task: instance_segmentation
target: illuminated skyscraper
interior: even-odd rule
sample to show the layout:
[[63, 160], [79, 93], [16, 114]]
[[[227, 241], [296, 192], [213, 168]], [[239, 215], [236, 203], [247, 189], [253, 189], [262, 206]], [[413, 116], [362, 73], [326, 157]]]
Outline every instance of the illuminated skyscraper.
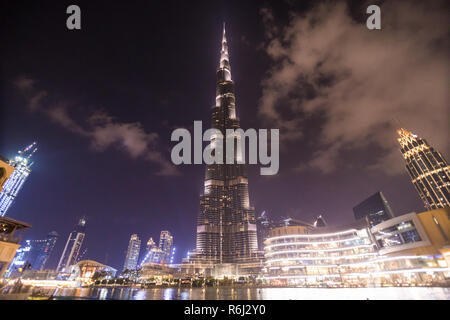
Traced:
[[9, 165], [13, 167], [14, 170], [9, 178], [4, 182], [2, 191], [0, 193], [0, 216], [4, 216], [16, 198], [18, 193], [22, 187], [25, 181], [29, 175], [31, 171], [30, 167], [33, 163], [30, 160], [31, 156], [37, 151], [36, 142], [34, 142], [23, 150], [19, 151], [17, 156], [12, 160], [9, 161]]
[[86, 218], [82, 217], [79, 221], [74, 230], [70, 234], [67, 241], [62, 255], [58, 264], [57, 271], [62, 272], [66, 272], [70, 266], [76, 264], [85, 235]]
[[406, 168], [419, 195], [428, 210], [442, 208], [450, 205], [450, 167], [442, 155], [432, 147], [423, 139], [412, 133], [402, 128], [397, 132], [401, 137], [397, 139], [401, 146], [401, 151], [406, 163]]
[[175, 251], [173, 245], [173, 237], [169, 231], [161, 231], [160, 236], [159, 245], [157, 246], [151, 237], [147, 243], [147, 248], [145, 256], [142, 260], [141, 265], [148, 262], [160, 264], [162, 263], [167, 264], [173, 263], [173, 258]]
[[31, 240], [25, 240], [25, 244], [20, 247], [16, 252], [14, 258], [8, 267], [8, 269], [6, 275], [8, 277], [13, 274], [17, 272], [21, 272], [19, 270], [24, 268], [25, 267], [28, 260], [29, 255], [32, 249]]
[[[250, 206], [246, 165], [237, 163], [237, 151], [234, 155], [234, 164], [226, 164], [226, 144], [223, 149], [223, 164], [215, 164], [207, 165], [204, 186], [204, 192], [200, 197], [200, 207], [197, 222], [197, 231], [196, 250], [189, 257], [213, 264], [222, 263], [232, 263], [245, 262], [250, 258], [256, 256], [258, 249], [254, 208]], [[236, 114], [235, 103], [234, 84], [232, 80], [228, 49], [224, 25], [219, 67], [217, 71], [216, 96], [216, 102], [212, 109], [212, 127], [221, 131], [225, 138], [226, 129], [236, 129], [241, 128]]]
[[55, 246], [56, 242], [58, 238], [58, 235], [54, 230], [47, 235], [46, 239], [40, 240], [32, 240], [32, 251], [33, 253], [31, 257], [32, 259], [31, 264], [33, 269], [37, 270], [41, 270], [45, 269], [47, 261], [51, 254]]
[[170, 233], [169, 231], [161, 231], [159, 244], [159, 248], [163, 253], [162, 261], [161, 262], [168, 264], [170, 263], [172, 253], [173, 243], [173, 237]]
[[123, 270], [134, 270], [137, 268], [140, 250], [141, 241], [138, 236], [137, 234], [133, 234], [130, 239], [125, 259]]
[[145, 257], [147, 257], [149, 253], [150, 253], [152, 249], [157, 248], [157, 246], [155, 242], [151, 236], [147, 242], [146, 247], [146, 252], [144, 258], [145, 261]]
[[54, 231], [47, 235], [46, 239], [40, 240], [26, 240], [24, 246], [17, 250], [13, 262], [10, 264], [8, 274], [10, 274], [15, 271], [19, 268], [23, 268], [26, 262], [29, 269], [34, 270], [44, 270], [46, 263], [52, 252], [58, 238], [58, 234]]
[[[151, 236], [147, 242], [146, 249], [146, 250], [143, 258], [140, 264], [140, 266], [145, 263], [151, 261], [153, 256], [153, 252], [157, 249], [157, 246], [155, 242]], [[158, 249], [159, 251], [159, 248]]]

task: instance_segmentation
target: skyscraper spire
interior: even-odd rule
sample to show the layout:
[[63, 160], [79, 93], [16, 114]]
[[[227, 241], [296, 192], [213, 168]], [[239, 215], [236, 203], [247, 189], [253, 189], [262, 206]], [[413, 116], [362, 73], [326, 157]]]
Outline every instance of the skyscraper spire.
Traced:
[[[228, 71], [231, 71], [229, 59], [228, 47], [226, 38], [225, 23], [223, 23], [223, 31], [222, 44], [220, 62], [220, 68], [224, 69], [228, 69]], [[231, 73], [230, 75], [230, 80], [231, 78]]]

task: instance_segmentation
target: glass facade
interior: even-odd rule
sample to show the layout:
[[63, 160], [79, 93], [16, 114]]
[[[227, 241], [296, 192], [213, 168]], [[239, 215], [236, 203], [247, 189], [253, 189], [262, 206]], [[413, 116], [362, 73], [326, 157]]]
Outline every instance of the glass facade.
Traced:
[[354, 215], [356, 220], [363, 219], [368, 219], [369, 223], [371, 227], [376, 225], [382, 222], [390, 219], [394, 217], [393, 213], [389, 204], [384, 196], [382, 192], [377, 192], [353, 208]]
[[14, 170], [10, 177], [6, 180], [0, 193], [0, 216], [5, 216], [7, 211], [15, 200], [21, 188], [31, 172], [31, 168], [32, 164], [30, 161], [31, 156], [37, 151], [36, 142], [35, 142], [23, 150], [19, 151], [17, 156], [12, 160], [9, 161], [9, 163], [14, 169]]
[[265, 283], [272, 285], [313, 286], [337, 287], [346, 286], [420, 285], [433, 283], [445, 280], [450, 274], [450, 269], [444, 259], [439, 255], [413, 254], [407, 250], [419, 246], [425, 247], [430, 245], [413, 212], [384, 222], [372, 228], [363, 220], [346, 227], [340, 228], [323, 227], [319, 228], [286, 226], [273, 229], [270, 233], [270, 237], [265, 240], [265, 264], [262, 275], [259, 279]]
[[138, 266], [138, 262], [140, 251], [141, 241], [138, 236], [137, 234], [132, 234], [134, 235], [131, 235], [126, 255], [123, 270], [136, 270], [137, 266]]
[[56, 243], [58, 237], [57, 233], [53, 231], [47, 235], [46, 239], [40, 240], [26, 240], [24, 246], [17, 250], [16, 255], [14, 259], [9, 268], [8, 274], [10, 274], [18, 269], [23, 267], [25, 263], [29, 264], [29, 270], [44, 270], [47, 261], [51, 254]]

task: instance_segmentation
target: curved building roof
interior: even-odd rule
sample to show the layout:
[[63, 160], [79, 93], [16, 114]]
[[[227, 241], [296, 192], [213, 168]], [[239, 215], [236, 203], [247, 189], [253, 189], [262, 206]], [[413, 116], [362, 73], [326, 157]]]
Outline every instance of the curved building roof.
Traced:
[[115, 270], [117, 270], [116, 269], [93, 260], [81, 260], [75, 265], [79, 267], [87, 265], [90, 266], [101, 267], [110, 269]]

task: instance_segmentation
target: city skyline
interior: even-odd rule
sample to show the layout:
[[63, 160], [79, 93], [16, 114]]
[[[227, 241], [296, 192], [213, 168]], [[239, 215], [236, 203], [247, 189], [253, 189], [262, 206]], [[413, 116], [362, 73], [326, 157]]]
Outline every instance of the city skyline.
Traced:
[[[92, 61], [79, 62], [75, 56], [63, 49], [65, 59], [73, 63], [60, 72], [46, 78], [36, 59], [46, 51], [36, 43], [28, 44], [13, 42], [5, 47], [8, 56], [26, 48], [36, 48], [36, 56], [25, 56], [26, 63], [21, 67], [15, 65], [7, 66], [3, 81], [10, 90], [5, 99], [6, 123], [0, 153], [9, 158], [19, 145], [35, 139], [39, 142], [41, 150], [36, 156], [33, 173], [19, 197], [26, 200], [14, 204], [8, 216], [32, 223], [33, 228], [27, 231], [26, 238], [35, 239], [54, 229], [64, 238], [71, 231], [72, 221], [83, 214], [89, 215], [88, 245], [90, 258], [118, 267], [122, 264], [128, 236], [132, 233], [142, 235], [155, 234], [164, 229], [171, 230], [180, 243], [178, 263], [188, 249], [194, 248], [199, 195], [202, 191], [204, 166], [183, 166], [161, 172], [161, 165], [145, 159], [161, 156], [169, 162], [169, 129], [181, 126], [191, 126], [192, 120], [201, 119], [207, 124], [210, 107], [214, 102], [214, 73], [220, 48], [221, 23], [225, 19], [232, 49], [233, 76], [237, 83], [236, 94], [239, 105], [238, 115], [244, 128], [261, 127], [264, 120], [257, 115], [265, 86], [260, 83], [269, 69], [277, 65], [264, 50], [252, 49], [259, 44], [268, 49], [273, 42], [265, 38], [273, 23], [262, 5], [258, 5], [255, 15], [258, 24], [242, 23], [236, 7], [231, 7], [194, 25], [195, 13], [174, 26], [188, 25], [188, 31], [173, 29], [157, 50], [152, 43], [161, 38], [159, 31], [152, 30], [145, 42], [137, 41], [106, 62], [120, 67], [112, 71], [94, 58], [103, 54], [102, 49], [94, 46]], [[363, 151], [346, 152], [335, 162], [341, 166], [338, 170], [324, 173], [315, 167], [306, 170], [297, 166], [309, 162], [307, 155], [320, 150], [318, 141], [312, 139], [322, 124], [321, 119], [311, 119], [301, 127], [306, 136], [293, 144], [288, 139], [280, 142], [287, 148], [281, 154], [280, 174], [273, 178], [258, 177], [258, 168], [249, 168], [250, 196], [257, 215], [264, 211], [274, 218], [289, 216], [309, 221], [321, 213], [329, 224], [354, 221], [352, 207], [378, 190], [383, 190], [397, 214], [423, 210], [423, 205], [406, 172], [399, 147], [390, 161], [401, 170], [393, 175], [382, 170], [365, 168], [382, 162], [383, 150], [379, 150], [378, 140], [371, 140], [365, 147], [374, 151], [374, 157], [366, 156]], [[399, 111], [396, 115], [386, 114], [387, 126], [381, 129], [368, 126], [372, 130], [380, 130], [385, 137], [383, 143], [394, 144], [397, 125], [391, 123], [394, 116], [405, 122], [403, 126], [428, 139], [446, 157], [449, 151], [441, 132], [433, 132], [424, 122]], [[80, 36], [57, 31], [51, 34], [57, 39], [55, 48], [70, 42], [85, 54], [99, 33], [108, 48], [115, 48], [115, 36], [105, 34], [87, 21]], [[134, 143], [128, 145], [122, 140], [116, 141], [119, 147], [99, 139], [102, 134], [114, 133], [123, 130]], [[83, 128], [83, 114], [91, 112], [89, 105], [102, 106], [102, 110]], [[161, 151], [157, 155], [139, 147], [141, 133], [145, 141]], [[132, 72], [120, 68], [128, 56], [138, 57], [131, 67]], [[99, 90], [86, 90], [85, 74], [94, 74], [90, 79]], [[113, 30], [122, 44], [130, 43], [118, 28]], [[58, 108], [60, 96], [67, 96], [68, 109]], [[183, 61], [164, 53], [173, 51], [184, 52]], [[99, 19], [97, 4], [84, 7]], [[59, 241], [51, 260], [62, 252], [63, 241]], [[43, 21], [43, 29], [53, 28], [55, 20]], [[296, 12], [311, 12], [308, 8], [287, 8]], [[256, 8], [247, 3], [242, 11], [249, 12]], [[276, 17], [280, 7], [267, 8]], [[294, 138], [289, 128], [285, 128], [285, 137]], [[34, 32], [16, 26], [23, 35]], [[130, 19], [128, 29], [139, 29]], [[174, 13], [169, 20], [173, 24], [178, 16]], [[157, 94], [168, 90], [173, 90], [173, 94]], [[48, 66], [50, 62], [44, 57], [42, 63]], [[131, 101], [132, 107], [123, 107]]]

